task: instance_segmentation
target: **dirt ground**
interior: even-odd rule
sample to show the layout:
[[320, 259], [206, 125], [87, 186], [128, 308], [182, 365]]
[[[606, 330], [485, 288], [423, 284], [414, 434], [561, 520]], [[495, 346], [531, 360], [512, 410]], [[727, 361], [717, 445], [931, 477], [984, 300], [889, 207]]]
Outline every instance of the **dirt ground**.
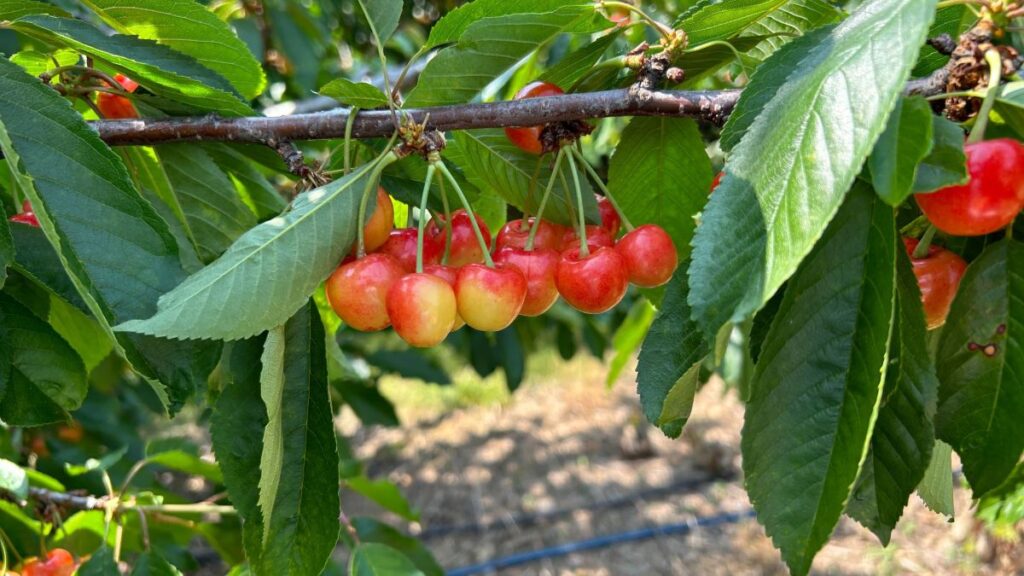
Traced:
[[[471, 402], [452, 400], [453, 391], [406, 381], [388, 381], [382, 390], [397, 404], [404, 423], [403, 428], [359, 430], [354, 418], [343, 418], [341, 425], [349, 434], [371, 477], [385, 477], [397, 483], [422, 516], [422, 523], [406, 527], [421, 535], [442, 566], [451, 570], [508, 555], [661, 524], [690, 522], [701, 516], [749, 510], [749, 503], [739, 483], [739, 434], [743, 413], [735, 397], [713, 383], [700, 392], [683, 439], [672, 441], [642, 423], [630, 367], [610, 391], [604, 385], [604, 367], [593, 359], [581, 359], [542, 371], [511, 398], [501, 392], [501, 379], [489, 379]], [[951, 525], [913, 498], [889, 548], [883, 549], [868, 531], [845, 517], [813, 566], [816, 574], [870, 575], [874, 574], [1024, 575], [1021, 545], [994, 544], [977, 529], [969, 515], [969, 494], [957, 489], [958, 519]], [[729, 575], [786, 574], [780, 558], [755, 520], [750, 520], [603, 548], [500, 570], [499, 575]], [[378, 508], [345, 491], [342, 504], [349, 515], [381, 515]], [[446, 527], [478, 523], [491, 526], [453, 533], [438, 533]]]

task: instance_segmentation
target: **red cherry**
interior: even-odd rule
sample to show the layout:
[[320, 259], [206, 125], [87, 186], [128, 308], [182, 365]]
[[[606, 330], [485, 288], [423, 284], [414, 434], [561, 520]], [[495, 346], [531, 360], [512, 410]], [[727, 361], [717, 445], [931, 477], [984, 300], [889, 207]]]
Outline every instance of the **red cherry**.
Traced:
[[14, 215], [9, 218], [9, 221], [36, 227], [40, 226], [38, 219], [33, 212], [24, 212]]
[[[105, 92], [98, 92], [96, 98], [97, 106], [104, 118], [109, 119], [125, 119], [136, 118], [139, 116], [137, 111], [129, 99], [119, 95]], [[139, 84], [122, 74], [119, 73], [115, 75], [115, 79], [121, 86], [125, 90], [130, 93], [134, 93]]]
[[949, 234], [961, 236], [973, 236], [991, 233], [1008, 226], [1024, 207], [1024, 145], [1012, 139], [998, 139], [965, 145], [967, 165], [970, 180], [964, 185], [947, 187], [931, 193], [915, 195], [918, 205], [930, 221], [940, 230]]
[[23, 200], [22, 204], [22, 208], [21, 212], [27, 213], [28, 212], [33, 212], [33, 209], [30, 201], [28, 200]]
[[539, 316], [548, 310], [558, 298], [558, 291], [555, 285], [555, 275], [560, 257], [559, 253], [549, 248], [536, 248], [531, 251], [514, 247], [503, 247], [495, 255], [493, 260], [518, 268], [526, 280], [527, 290], [525, 299], [520, 314], [524, 316]]
[[[525, 248], [530, 231], [535, 221], [535, 216], [527, 219], [519, 219], [508, 222], [498, 233], [495, 243], [495, 249], [499, 250], [506, 247]], [[534, 239], [534, 248], [550, 248], [556, 250], [560, 247], [562, 238], [567, 228], [542, 219], [538, 227], [537, 233]]]
[[[452, 213], [451, 236], [451, 243], [447, 264], [456, 267], [471, 263], [478, 263], [483, 261], [483, 250], [478, 241], [473, 230], [472, 224], [466, 211], [461, 209]], [[430, 236], [441, 239], [442, 248], [446, 237], [443, 219], [429, 221], [428, 232]], [[489, 247], [491, 242], [491, 236], [486, 224], [479, 215], [475, 215], [485, 242]]]
[[555, 281], [560, 294], [571, 305], [578, 310], [589, 313], [600, 313], [609, 310], [622, 300], [628, 286], [628, 276], [622, 256], [613, 248], [601, 246], [585, 257], [581, 257], [578, 247], [563, 252], [556, 271]]
[[[395, 258], [407, 272], [415, 272], [416, 264], [418, 230], [413, 228], [391, 230], [388, 240], [376, 251], [379, 253], [388, 254]], [[437, 238], [428, 234], [424, 234], [423, 259], [425, 265], [439, 263], [443, 252], [443, 244], [439, 243]]]
[[492, 268], [476, 263], [466, 265], [460, 269], [456, 279], [455, 290], [459, 313], [469, 326], [482, 331], [499, 331], [509, 326], [522, 309], [526, 297], [527, 283], [523, 275], [516, 267], [499, 264]]
[[957, 292], [959, 284], [967, 267], [967, 263], [958, 255], [941, 247], [930, 245], [926, 256], [922, 258], [912, 258], [920, 240], [912, 238], [903, 238], [905, 247], [912, 260], [913, 269], [919, 285], [928, 329], [934, 329], [944, 324], [952, 302]]
[[[543, 148], [540, 137], [543, 126], [532, 126], [528, 127], [505, 127], [505, 133], [511, 143], [527, 153], [539, 155], [543, 153]], [[551, 83], [540, 81], [535, 81], [525, 86], [514, 96], [514, 100], [519, 100], [531, 98], [552, 96], [564, 94], [562, 89]]]
[[711, 186], [712, 193], [720, 184], [724, 176], [724, 172], [720, 171], [716, 175], [713, 180]]
[[378, 187], [376, 199], [376, 206], [372, 215], [365, 223], [364, 232], [365, 251], [370, 252], [375, 251], [387, 241], [394, 226], [394, 210], [390, 197], [383, 188]]
[[375, 331], [384, 329], [390, 324], [386, 304], [386, 298], [389, 290], [405, 273], [399, 262], [387, 254], [371, 254], [352, 262], [341, 266], [327, 279], [326, 292], [328, 300], [335, 312], [346, 324], [360, 331]]
[[[424, 265], [424, 273], [433, 275], [443, 279], [454, 289], [458, 273], [458, 269], [450, 266], [439, 264]], [[460, 315], [456, 311], [455, 321], [451, 331], [456, 331], [466, 324]]]
[[[606, 229], [601, 226], [595, 225], [586, 225], [587, 245], [592, 250], [601, 247], [613, 247], [615, 243], [613, 236]], [[559, 251], [562, 252], [574, 248], [580, 248], [580, 243], [579, 238], [573, 229], [568, 229], [563, 236]]]
[[613, 239], [618, 235], [621, 225], [621, 217], [608, 198], [602, 196], [598, 196], [598, 204], [601, 220], [601, 227], [607, 231]]
[[404, 276], [393, 285], [387, 295], [386, 303], [388, 315], [397, 334], [410, 345], [417, 347], [431, 347], [440, 344], [452, 330], [455, 320], [457, 308], [455, 294], [450, 284], [444, 279], [432, 274], [422, 273], [415, 273]]
[[122, 74], [116, 73], [114, 78], [121, 86], [124, 89], [130, 93], [134, 93], [140, 85], [133, 80]]
[[630, 282], [638, 286], [650, 288], [663, 285], [670, 280], [678, 264], [677, 250], [670, 236], [660, 226], [647, 224], [636, 228], [622, 237], [615, 247], [625, 263]]
[[71, 576], [74, 572], [76, 568], [75, 562], [73, 557], [68, 551], [58, 548], [49, 552], [45, 560], [37, 559], [31, 559], [25, 562], [22, 568], [22, 572], [23, 576]]

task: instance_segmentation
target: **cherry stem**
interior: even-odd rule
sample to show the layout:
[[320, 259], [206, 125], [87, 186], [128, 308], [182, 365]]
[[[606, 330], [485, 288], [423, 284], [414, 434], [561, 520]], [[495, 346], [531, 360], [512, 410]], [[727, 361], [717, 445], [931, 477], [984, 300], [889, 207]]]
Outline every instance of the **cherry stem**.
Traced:
[[431, 183], [437, 167], [432, 163], [428, 165], [419, 210], [416, 262], [416, 273], [423, 273], [423, 262], [424, 240], [425, 229], [427, 217], [427, 207]]
[[578, 226], [578, 232], [580, 240], [580, 247], [579, 254], [582, 259], [588, 257], [590, 252], [587, 243], [585, 225], [586, 227], [582, 191], [579, 179], [578, 170], [574, 159], [574, 155], [570, 153], [566, 156], [569, 162], [570, 170], [573, 179], [578, 212], [577, 216]]
[[922, 259], [928, 256], [929, 249], [932, 243], [937, 230], [937, 229], [934, 225], [930, 225], [921, 238], [912, 255], [912, 259]]
[[363, 192], [358, 211], [357, 234], [357, 248], [356, 257], [361, 258], [366, 255], [365, 246], [365, 226], [368, 204], [370, 196], [373, 195], [377, 187], [380, 175], [384, 168], [399, 159], [389, 148], [387, 151], [372, 162], [368, 164], [366, 169], [360, 175], [365, 175], [368, 171], [371, 172]]
[[[535, 238], [539, 228], [546, 204], [553, 189], [556, 177], [560, 169], [561, 161], [565, 153], [564, 148], [561, 148], [556, 155], [553, 169], [538, 207], [534, 222], [530, 230], [525, 246], [525, 251], [532, 251], [534, 247]], [[522, 221], [526, 223], [526, 217]]]
[[995, 104], [996, 97], [1000, 91], [1000, 87], [1002, 68], [1002, 58], [998, 51], [993, 48], [985, 52], [985, 59], [990, 68], [990, 74], [986, 96], [983, 101], [982, 106], [974, 126], [966, 142], [970, 144], [982, 141], [988, 124], [990, 114]]
[[348, 118], [346, 121], [344, 139], [343, 174], [348, 175], [351, 169], [350, 147], [351, 143], [351, 135], [355, 117], [358, 115], [359, 109], [357, 106], [350, 109]]
[[[484, 239], [483, 235], [471, 206], [458, 183], [446, 166], [444, 162], [439, 160], [436, 164], [437, 168], [453, 187], [469, 218], [473, 231], [482, 250], [486, 265], [490, 268], [494, 268], [495, 266], [490, 254], [489, 247]], [[452, 224], [449, 218], [448, 226]]]
[[607, 198], [620, 218], [627, 231], [633, 231], [634, 227], [625, 214], [618, 203], [614, 198], [605, 184], [593, 168], [586, 160], [579, 150], [573, 148], [573, 152], [577, 157], [590, 177], [596, 184], [601, 191], [605, 198]]
[[434, 172], [440, 186], [444, 217], [445, 228], [444, 226], [445, 236], [444, 248], [441, 263], [447, 265], [450, 254], [451, 234], [451, 212], [448, 200], [444, 179], [441, 174], [436, 171]]

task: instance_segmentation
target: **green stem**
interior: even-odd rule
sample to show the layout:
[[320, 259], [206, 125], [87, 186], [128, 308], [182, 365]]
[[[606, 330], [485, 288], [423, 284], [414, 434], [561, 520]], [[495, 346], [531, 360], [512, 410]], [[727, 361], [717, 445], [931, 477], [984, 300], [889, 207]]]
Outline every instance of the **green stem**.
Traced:
[[438, 172], [434, 171], [440, 187], [444, 217], [445, 229], [445, 238], [444, 249], [441, 262], [443, 265], [447, 265], [450, 256], [451, 238], [451, 212], [449, 202], [447, 196], [447, 192], [443, 176]]
[[435, 164], [431, 163], [428, 166], [421, 198], [418, 227], [416, 265], [416, 273], [423, 273], [423, 261], [424, 239], [427, 211], [427, 207], [431, 183], [436, 169]]
[[236, 514], [237, 510], [233, 506], [225, 505], [201, 504], [163, 504], [159, 505], [142, 505], [132, 507], [145, 512], [180, 513], [206, 513], [229, 514]]
[[573, 152], [579, 160], [588, 174], [602, 192], [605, 198], [607, 198], [619, 216], [627, 231], [632, 231], [634, 227], [610, 192], [610, 191], [590, 164], [586, 160], [582, 154], [578, 149], [573, 148]]
[[565, 154], [564, 148], [560, 148], [556, 155], [554, 166], [547, 185], [538, 207], [534, 222], [530, 230], [525, 246], [525, 251], [532, 251], [534, 246], [535, 238], [539, 228], [546, 204], [553, 189], [556, 177], [560, 169], [562, 159]]
[[666, 40], [671, 40], [671, 30], [665, 25], [651, 17], [638, 7], [625, 2], [615, 1], [607, 1], [601, 0], [600, 5], [605, 8], [620, 8], [636, 14], [649, 24]]
[[944, 100], [952, 98], [983, 98], [985, 95], [976, 91], [958, 91], [956, 92], [951, 92], [938, 94], [926, 97], [925, 100], [929, 101]]
[[581, 258], [585, 258], [589, 256], [589, 248], [587, 244], [585, 225], [586, 227], [583, 202], [582, 191], [580, 184], [578, 172], [573, 154], [570, 153], [566, 156], [569, 162], [570, 169], [573, 179], [578, 212], [577, 216], [578, 226], [578, 231], [580, 242], [580, 249], [579, 254]]
[[703, 43], [695, 49], [687, 51], [690, 54], [695, 54], [706, 48], [717, 46], [723, 46], [729, 49], [733, 53], [734, 57], [744, 73], [749, 76], [749, 73], [740, 53], [735, 46], [728, 42], [719, 40], [716, 40]]
[[985, 59], [990, 68], [990, 77], [986, 95], [974, 126], [967, 140], [968, 144], [979, 142], [983, 140], [988, 123], [990, 114], [994, 106], [996, 98], [1000, 90], [1000, 86], [1002, 70], [1002, 61], [1001, 56], [998, 51], [991, 49], [985, 52]]
[[935, 235], [938, 229], [934, 225], [930, 225], [920, 240], [912, 255], [912, 259], [919, 259], [926, 258]]
[[[463, 192], [457, 181], [448, 169], [443, 161], [439, 160], [436, 164], [437, 169], [449, 182], [453, 187], [459, 199], [469, 218], [473, 231], [482, 250], [485, 262], [488, 267], [493, 268], [495, 263], [491, 257], [489, 247], [484, 239], [483, 235], [471, 206]], [[449, 228], [451, 223], [449, 218]]]
[[398, 158], [393, 152], [389, 151], [367, 166], [367, 171], [371, 171], [359, 205], [357, 227], [357, 248], [356, 257], [361, 258], [366, 255], [365, 248], [365, 231], [366, 215], [369, 199], [375, 193], [381, 173], [385, 167], [398, 160]]
[[959, 5], [978, 5], [980, 4], [978, 0], [942, 0], [937, 4], [936, 8], [939, 9]]
[[351, 134], [354, 121], [359, 112], [359, 107], [352, 107], [349, 111], [349, 115], [346, 121], [344, 140], [343, 174], [349, 174], [351, 167], [350, 149], [351, 139]]

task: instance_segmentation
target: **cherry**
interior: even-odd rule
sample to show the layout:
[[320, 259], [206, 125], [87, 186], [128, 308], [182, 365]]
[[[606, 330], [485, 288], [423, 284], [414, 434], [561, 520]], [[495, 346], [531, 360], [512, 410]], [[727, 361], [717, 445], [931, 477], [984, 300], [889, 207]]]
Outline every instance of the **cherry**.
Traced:
[[549, 248], [536, 248], [531, 251], [515, 247], [505, 247], [498, 250], [494, 257], [495, 262], [500, 262], [518, 268], [526, 280], [527, 290], [525, 299], [520, 314], [524, 316], [539, 316], [548, 310], [558, 298], [558, 291], [555, 285], [555, 274], [560, 257], [559, 253]]
[[63, 549], [57, 548], [48, 553], [45, 560], [36, 558], [26, 561], [22, 568], [22, 572], [23, 576], [71, 576], [74, 572], [76, 568], [75, 562], [73, 556], [67, 551]]
[[386, 302], [388, 315], [397, 334], [410, 345], [417, 347], [431, 347], [440, 344], [453, 329], [457, 311], [456, 297], [452, 287], [446, 280], [433, 274], [421, 273], [413, 273], [403, 277], [395, 283], [388, 292]]
[[628, 286], [628, 276], [623, 258], [618, 251], [609, 247], [598, 247], [585, 257], [581, 257], [578, 247], [563, 252], [556, 271], [555, 282], [560, 294], [571, 305], [578, 310], [589, 313], [600, 313], [609, 310], [622, 300]]
[[1024, 145], [1012, 139], [998, 139], [965, 145], [969, 178], [968, 184], [947, 187], [931, 193], [915, 195], [918, 205], [930, 221], [940, 230], [949, 234], [961, 236], [973, 236], [991, 233], [1008, 226], [1024, 207]]
[[387, 241], [394, 226], [394, 209], [389, 195], [383, 188], [378, 187], [376, 199], [376, 206], [371, 217], [366, 222], [364, 228], [364, 244], [366, 252], [372, 252], [378, 249]]
[[650, 288], [663, 285], [670, 280], [678, 264], [677, 250], [670, 236], [659, 225], [647, 224], [638, 227], [624, 235], [615, 246], [624, 261], [629, 281], [638, 286]]
[[712, 182], [711, 187], [712, 192], [719, 186], [724, 176], [724, 172], [720, 170], [715, 176]]
[[326, 292], [328, 300], [335, 312], [346, 324], [360, 331], [375, 331], [385, 329], [390, 323], [386, 305], [386, 299], [389, 289], [406, 273], [398, 261], [389, 255], [375, 253], [341, 266], [327, 279]]
[[[540, 137], [543, 126], [530, 126], [528, 127], [505, 127], [505, 133], [511, 143], [527, 153], [539, 155], [544, 152]], [[535, 81], [525, 86], [515, 94], [514, 99], [519, 100], [531, 98], [552, 96], [564, 94], [562, 89], [551, 83], [540, 81]]]
[[629, 25], [631, 20], [631, 13], [629, 10], [622, 8], [614, 8], [608, 11], [608, 19], [619, 27], [624, 27]]
[[[443, 279], [454, 289], [458, 273], [458, 269], [450, 266], [439, 264], [424, 265], [424, 273], [433, 275]], [[456, 331], [465, 325], [465, 322], [460, 315], [456, 312], [454, 324], [451, 331]]]
[[[405, 228], [391, 231], [387, 241], [376, 251], [379, 253], [388, 254], [396, 259], [408, 273], [415, 272], [416, 268], [417, 244], [418, 232], [417, 228]], [[424, 234], [423, 257], [424, 265], [439, 263], [443, 252], [443, 244], [439, 242], [437, 238], [428, 234]]]
[[[104, 92], [98, 92], [96, 99], [97, 106], [104, 118], [109, 119], [125, 119], [136, 118], [139, 116], [137, 111], [129, 99], [120, 95]], [[134, 81], [121, 74], [116, 74], [115, 79], [123, 89], [133, 94], [139, 85]]]
[[[613, 247], [615, 243], [613, 236], [606, 229], [601, 226], [595, 225], [586, 225], [587, 244], [592, 250], [601, 247]], [[568, 229], [563, 236], [559, 251], [562, 252], [574, 248], [579, 248], [580, 244], [579, 236], [572, 229]]]
[[[469, 217], [465, 210], [461, 209], [452, 213], [451, 220], [451, 242], [447, 264], [457, 267], [472, 263], [478, 263], [483, 261], [483, 250], [476, 237]], [[443, 219], [429, 221], [427, 235], [440, 239], [442, 247], [446, 238]], [[485, 242], [489, 247], [491, 242], [491, 236], [486, 224], [479, 215], [475, 215]]]
[[10, 216], [8, 221], [24, 224], [35, 227], [39, 227], [39, 222], [32, 209], [31, 203], [27, 200], [24, 200], [22, 204], [22, 209], [20, 213]]
[[503, 264], [498, 264], [493, 268], [474, 263], [466, 265], [460, 269], [456, 279], [455, 290], [459, 313], [469, 326], [482, 331], [499, 331], [510, 325], [522, 309], [527, 294], [527, 281], [518, 268]]
[[[495, 243], [496, 251], [506, 247], [525, 248], [532, 227], [535, 221], [534, 217], [514, 220], [505, 224], [498, 234]], [[550, 248], [556, 250], [560, 248], [562, 238], [567, 228], [542, 219], [534, 239], [534, 248]]]
[[601, 227], [605, 229], [613, 239], [618, 235], [622, 223], [621, 218], [614, 206], [607, 197], [598, 196], [598, 205], [601, 221]]
[[928, 329], [934, 329], [944, 324], [961, 279], [967, 267], [967, 263], [958, 255], [941, 247], [930, 245], [926, 256], [922, 258], [913, 258], [913, 254], [920, 242], [912, 237], [903, 239], [907, 251], [911, 256], [913, 269], [919, 285]]

